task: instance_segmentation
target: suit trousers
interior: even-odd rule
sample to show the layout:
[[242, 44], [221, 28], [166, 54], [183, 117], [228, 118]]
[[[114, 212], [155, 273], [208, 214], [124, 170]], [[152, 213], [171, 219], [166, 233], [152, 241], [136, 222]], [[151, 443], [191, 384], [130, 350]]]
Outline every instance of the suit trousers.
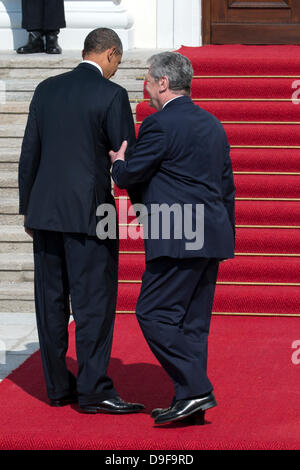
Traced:
[[66, 27], [64, 8], [64, 0], [22, 0], [22, 28], [28, 31], [54, 31]]
[[74, 391], [76, 384], [75, 377], [68, 371], [66, 363], [66, 354], [68, 347], [68, 327], [70, 315], [70, 299], [75, 323], [76, 348], [78, 369], [77, 376], [77, 388], [79, 404], [91, 404], [117, 396], [112, 380], [106, 375], [111, 352], [117, 293], [118, 277], [118, 242], [114, 240], [101, 241], [96, 237], [91, 237], [84, 234], [66, 233], [43, 230], [34, 230], [35, 299], [37, 323], [42, 362], [48, 395], [51, 399], [60, 398]]
[[219, 264], [219, 259], [192, 258], [186, 259], [176, 259], [168, 257], [160, 257], [147, 263], [142, 279], [142, 285], [136, 309], [137, 317], [146, 340], [150, 348], [172, 380], [175, 388], [175, 400], [190, 398], [208, 394], [214, 389], [207, 375], [207, 363], [208, 339], [213, 301]]

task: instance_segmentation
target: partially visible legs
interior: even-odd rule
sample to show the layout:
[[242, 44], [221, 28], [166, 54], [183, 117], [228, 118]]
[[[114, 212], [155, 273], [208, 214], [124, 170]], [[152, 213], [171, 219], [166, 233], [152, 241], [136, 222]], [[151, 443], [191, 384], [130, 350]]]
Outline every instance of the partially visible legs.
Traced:
[[66, 364], [66, 354], [68, 347], [68, 325], [70, 316], [69, 293], [69, 288], [67, 272], [64, 254], [63, 235], [58, 232], [54, 232], [39, 230], [34, 230], [33, 246], [34, 250], [35, 288], [35, 300], [37, 324], [42, 361], [48, 395], [50, 399], [59, 399], [67, 395], [73, 394], [76, 390], [76, 379], [68, 370]]
[[152, 351], [173, 381], [175, 389], [176, 400], [207, 395], [214, 389], [207, 376], [207, 341], [209, 330], [213, 300], [219, 262], [213, 259], [196, 258], [190, 259], [175, 259], [164, 257], [148, 263], [142, 280], [142, 286], [136, 309], [137, 317], [145, 337]]
[[109, 240], [103, 241], [95, 237], [90, 237], [80, 234], [64, 234], [64, 245], [70, 290], [72, 310], [76, 326], [76, 345], [78, 368], [77, 385], [79, 405], [86, 405], [100, 402], [117, 396], [112, 381], [106, 374], [111, 352], [117, 295], [118, 279], [118, 259], [117, 240]]
[[[27, 54], [45, 52], [49, 54], [60, 54], [62, 50], [58, 43], [58, 36], [60, 29], [66, 26], [63, 0], [38, 0], [22, 0], [22, 28], [26, 29], [29, 34], [27, 43], [17, 49], [17, 53], [22, 54]], [[46, 36], [46, 46], [45, 48], [43, 36]]]

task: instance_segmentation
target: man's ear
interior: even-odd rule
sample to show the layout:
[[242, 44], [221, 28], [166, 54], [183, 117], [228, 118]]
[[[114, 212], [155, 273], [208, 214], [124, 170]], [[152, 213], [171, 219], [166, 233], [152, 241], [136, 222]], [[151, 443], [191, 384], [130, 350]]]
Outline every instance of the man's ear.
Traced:
[[114, 56], [116, 48], [115, 50], [115, 47], [113, 47], [107, 50], [107, 56], [108, 62], [111, 62], [113, 56]]
[[160, 87], [160, 92], [165, 92], [169, 87], [169, 80], [167, 76], [162, 76], [164, 77], [161, 77], [159, 81]]

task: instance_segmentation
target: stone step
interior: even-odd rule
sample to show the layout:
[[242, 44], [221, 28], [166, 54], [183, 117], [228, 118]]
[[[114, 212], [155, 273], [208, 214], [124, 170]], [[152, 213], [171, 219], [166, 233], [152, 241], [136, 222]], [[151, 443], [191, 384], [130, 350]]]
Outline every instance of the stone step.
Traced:
[[[10, 188], [0, 187], [0, 199], [5, 198], [18, 198], [19, 196], [19, 192], [18, 188]], [[1, 170], [0, 174], [3, 173]]]
[[1, 282], [0, 287], [0, 300], [15, 300], [16, 298], [19, 300], [34, 300], [33, 282]]
[[0, 203], [0, 226], [7, 225], [22, 225], [24, 219], [22, 215], [19, 215], [19, 200], [15, 198], [1, 198]]
[[[5, 93], [6, 103], [12, 102], [23, 102], [25, 101], [30, 102], [33, 96], [34, 90], [32, 91], [9, 91]], [[139, 86], [138, 90], [127, 90], [129, 99], [133, 104], [138, 100], [142, 100], [143, 98], [143, 88]]]
[[18, 188], [18, 175], [16, 172], [6, 171], [2, 171], [0, 174], [0, 187], [3, 188]]
[[[25, 127], [27, 121], [29, 106], [29, 99], [27, 102], [21, 101], [9, 101], [0, 105], [0, 125], [21, 125]], [[136, 108], [137, 104], [136, 99], [133, 99], [131, 103], [131, 107], [134, 119], [135, 119], [136, 115]], [[142, 96], [138, 98], [142, 100]], [[0, 148], [0, 156], [1, 154], [1, 146]], [[5, 134], [2, 136], [7, 137]]]
[[[14, 79], [18, 79], [23, 80], [25, 76], [27, 79], [33, 79], [41, 81], [53, 76], [55, 76], [72, 70], [74, 68], [41, 68], [37, 67], [33, 68], [0, 68], [0, 80]], [[139, 69], [130, 67], [126, 67], [126, 63], [124, 67], [119, 67], [117, 72], [113, 78], [114, 80], [118, 80], [119, 78], [126, 79], [139, 79], [144, 78], [147, 72], [147, 68], [141, 68]]]
[[29, 110], [29, 103], [30, 102], [27, 101], [23, 102], [14, 102], [4, 103], [0, 103], [0, 113], [10, 114], [27, 114]]
[[21, 283], [23, 282], [34, 283], [34, 271], [21, 270], [17, 271], [9, 270], [5, 270], [1, 271], [0, 269], [0, 285], [4, 282], [10, 282]]
[[69, 51], [57, 56], [54, 56], [42, 53], [40, 54], [18, 55], [15, 51], [2, 51], [0, 59], [0, 68], [3, 69], [9, 68], [10, 69], [21, 68], [25, 69], [32, 68], [60, 68], [58, 67], [67, 68], [74, 68], [81, 60], [81, 51]]
[[23, 226], [24, 216], [20, 215], [4, 214], [0, 214], [0, 226], [3, 225], [14, 225], [12, 226], [18, 225]]
[[18, 163], [20, 154], [18, 150], [19, 149], [1, 147], [3, 148], [0, 148], [0, 163]]
[[3, 125], [10, 125], [8, 124], [15, 125], [23, 125], [25, 129], [25, 127], [27, 120], [27, 118], [28, 114], [10, 113], [1, 113], [0, 111], [0, 126]]
[[22, 137], [13, 137], [3, 136], [1, 137], [0, 138], [0, 153], [9, 148], [10, 149], [15, 149], [16, 152], [20, 152], [22, 143]]
[[12, 123], [8, 124], [0, 124], [0, 138], [4, 138], [4, 139], [17, 137], [18, 138], [23, 138], [25, 129], [25, 123], [23, 124], [17, 124]]
[[34, 300], [18, 299], [0, 299], [0, 312], [23, 313], [30, 313], [34, 311], [35, 311], [35, 304]]
[[[4, 94], [6, 102], [17, 101], [30, 101], [33, 95], [34, 90], [41, 81], [42, 80], [36, 79], [25, 79], [21, 80], [15, 79], [8, 79], [4, 80], [3, 79], [5, 90]], [[127, 90], [130, 99], [140, 99], [143, 97], [144, 83], [142, 80], [130, 79], [126, 79], [121, 78], [117, 79], [111, 78], [112, 81], [119, 84]]]
[[[12, 261], [15, 256], [21, 257], [19, 264], [21, 267], [25, 255], [25, 260], [27, 259], [26, 256], [32, 256], [33, 249], [32, 244], [32, 240], [29, 235], [25, 232], [23, 225], [23, 219], [22, 224], [16, 225], [4, 225], [4, 224], [0, 226], [0, 255], [2, 255], [2, 267], [8, 266], [10, 261]], [[0, 266], [0, 270], [4, 270]]]
[[28, 236], [24, 230], [24, 229], [23, 225], [17, 225], [13, 226], [9, 225], [1, 225], [0, 228], [0, 243], [6, 242], [13, 243], [17, 242], [18, 243], [32, 243], [32, 239]]
[[25, 277], [21, 282], [17, 281], [12, 281], [4, 280], [0, 282], [0, 312], [31, 312], [35, 311], [34, 294], [34, 284], [31, 279], [27, 282]]
[[0, 214], [18, 214], [18, 207], [19, 203], [18, 199], [14, 198], [1, 198], [0, 203]]
[[8, 162], [1, 162], [0, 160], [0, 172], [4, 171], [17, 172], [18, 172], [18, 163]]
[[[6, 79], [1, 81], [4, 82], [6, 92], [14, 92], [19, 91], [17, 92], [28, 91], [34, 91], [37, 85], [42, 81], [38, 79], [24, 78], [24, 76], [22, 80], [18, 79]], [[144, 84], [143, 80], [124, 78], [120, 75], [117, 77], [112, 77], [111, 81], [116, 83], [125, 88], [129, 91], [143, 91]]]
[[[20, 253], [23, 254], [32, 254], [33, 249], [32, 247], [32, 243], [31, 241], [27, 242], [19, 242], [14, 241], [10, 242], [0, 242], [0, 254], [5, 254], [9, 253], [14, 255], [14, 256]], [[0, 281], [1, 279], [1, 273], [0, 275]]]
[[19, 102], [17, 101], [23, 102], [25, 101], [30, 102], [33, 96], [33, 91], [25, 91], [19, 92], [21, 91], [17, 91], [11, 92], [13, 91], [7, 91], [5, 94], [5, 100], [7, 103], [12, 102]]
[[0, 271], [33, 271], [34, 267], [33, 262], [33, 253], [2, 253], [0, 256]]
[[[50, 55], [42, 53], [40, 54], [19, 55], [14, 51], [2, 51], [0, 59], [0, 69], [14, 69], [18, 68], [25, 69], [34, 68], [45, 69], [51, 69], [56, 68], [71, 69], [77, 66], [82, 61], [81, 50], [63, 50], [63, 53], [59, 55]], [[168, 49], [144, 49], [136, 48], [124, 52], [119, 69], [127, 68], [142, 69], [147, 69], [147, 59], [153, 54], [165, 51]]]
[[[31, 247], [31, 252], [26, 253], [22, 252], [23, 253], [18, 252], [0, 253], [0, 300], [1, 298], [1, 292], [4, 293], [1, 290], [1, 286], [4, 285], [4, 287], [12, 284], [16, 286], [18, 284], [26, 283], [27, 288], [33, 289], [34, 283], [34, 271], [33, 254], [32, 243], [27, 245]], [[19, 298], [15, 292], [15, 298]], [[18, 242], [14, 244], [18, 245]]]
[[[28, 101], [11, 101], [4, 103], [0, 103], [0, 116], [3, 115], [5, 116], [10, 114], [14, 116], [15, 115], [27, 115], [28, 114], [30, 101], [26, 100]], [[136, 109], [136, 104], [137, 103], [133, 102], [131, 104], [133, 113], [135, 113]]]
[[17, 173], [18, 173], [18, 165], [19, 161], [20, 153], [17, 149], [11, 148], [0, 148], [0, 173], [4, 172]]
[[55, 68], [41, 68], [37, 67], [33, 68], [13, 67], [9, 68], [10, 67], [0, 67], [0, 80], [15, 79], [24, 80], [24, 76], [28, 79], [35, 79], [41, 81], [49, 77], [64, 73], [73, 69], [71, 68], [62, 68], [64, 67], [59, 68], [53, 67]]

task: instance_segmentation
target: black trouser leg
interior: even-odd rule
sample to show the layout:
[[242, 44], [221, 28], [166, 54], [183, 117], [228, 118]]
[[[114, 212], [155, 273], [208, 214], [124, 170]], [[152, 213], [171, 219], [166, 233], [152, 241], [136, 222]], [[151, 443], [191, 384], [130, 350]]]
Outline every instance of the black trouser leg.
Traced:
[[70, 289], [72, 309], [76, 326], [76, 346], [78, 366], [77, 387], [80, 405], [91, 404], [117, 396], [111, 379], [106, 375], [111, 352], [117, 295], [118, 275], [118, 257], [117, 242], [113, 240], [102, 241], [95, 237], [89, 237], [79, 234], [64, 234], [64, 244]]
[[42, 361], [48, 395], [51, 399], [60, 398], [68, 394], [76, 389], [76, 382], [75, 378], [68, 370], [66, 364], [66, 354], [68, 346], [68, 326], [70, 314], [69, 299], [69, 290], [66, 266], [64, 256], [63, 238], [61, 233], [34, 230], [34, 249], [35, 279], [35, 299], [37, 323]]
[[215, 260], [197, 258], [193, 259], [174, 259], [164, 257], [148, 263], [142, 280], [142, 286], [136, 309], [137, 317], [145, 337], [152, 351], [173, 381], [177, 400], [209, 394], [213, 388], [207, 376], [207, 341], [210, 323], [212, 306], [219, 262]]
[[66, 27], [64, 8], [64, 0], [22, 0], [22, 27], [28, 31], [55, 31], [60, 29]]

